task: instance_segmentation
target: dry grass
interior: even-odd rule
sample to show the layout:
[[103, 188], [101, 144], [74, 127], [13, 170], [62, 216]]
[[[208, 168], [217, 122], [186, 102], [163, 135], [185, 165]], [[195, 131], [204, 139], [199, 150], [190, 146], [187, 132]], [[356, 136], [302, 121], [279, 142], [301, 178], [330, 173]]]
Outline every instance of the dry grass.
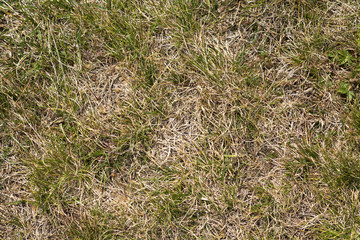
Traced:
[[360, 235], [360, 206], [359, 202], [360, 174], [359, 150], [360, 118], [358, 95], [360, 50], [360, 4], [354, 0], [323, 0], [243, 1], [221, 0], [126, 1], [118, 0], [96, 1], [0, 1], [0, 176], [0, 239], [358, 239]]

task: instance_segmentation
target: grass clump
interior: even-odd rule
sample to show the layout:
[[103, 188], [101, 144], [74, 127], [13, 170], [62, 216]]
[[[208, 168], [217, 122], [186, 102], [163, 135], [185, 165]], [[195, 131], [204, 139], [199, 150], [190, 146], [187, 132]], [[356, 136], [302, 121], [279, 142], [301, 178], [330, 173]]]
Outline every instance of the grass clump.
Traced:
[[359, 151], [360, 115], [358, 110], [359, 44], [358, 14], [360, 7], [358, 1], [219, 1], [185, 0], [163, 1], [128, 1], [118, 0], [96, 1], [16, 1], [0, 1], [0, 200], [0, 238], [63, 239], [223, 239], [359, 239], [359, 197], [360, 177]]

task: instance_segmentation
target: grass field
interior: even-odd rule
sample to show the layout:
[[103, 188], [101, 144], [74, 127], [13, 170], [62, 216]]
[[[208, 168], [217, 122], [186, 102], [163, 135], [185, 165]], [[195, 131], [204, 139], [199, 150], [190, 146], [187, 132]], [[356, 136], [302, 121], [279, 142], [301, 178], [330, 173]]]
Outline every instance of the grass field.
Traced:
[[0, 239], [328, 239], [360, 239], [360, 50], [360, 0], [87, 0], [0, 0]]

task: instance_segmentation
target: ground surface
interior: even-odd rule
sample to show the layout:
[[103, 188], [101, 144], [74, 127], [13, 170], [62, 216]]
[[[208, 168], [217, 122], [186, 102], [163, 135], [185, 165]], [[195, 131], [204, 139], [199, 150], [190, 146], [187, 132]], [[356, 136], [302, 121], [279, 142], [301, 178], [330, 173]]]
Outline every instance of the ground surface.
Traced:
[[70, 0], [1, 1], [0, 8], [0, 239], [360, 239], [360, 233], [360, 114], [358, 100], [360, 65], [360, 2], [356, 0], [270, 0], [266, 1], [202, 0], [75, 1]]

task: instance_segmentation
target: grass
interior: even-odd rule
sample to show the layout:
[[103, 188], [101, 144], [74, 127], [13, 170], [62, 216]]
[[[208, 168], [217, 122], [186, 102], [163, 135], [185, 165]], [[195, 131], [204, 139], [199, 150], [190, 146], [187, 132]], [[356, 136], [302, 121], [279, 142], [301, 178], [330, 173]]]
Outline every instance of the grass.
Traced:
[[0, 212], [0, 239], [359, 239], [360, 217], [359, 193], [360, 185], [359, 139], [360, 129], [359, 94], [360, 32], [358, 23], [360, 6], [356, 0], [237, 1], [223, 0], [124, 1], [120, 0], [94, 1], [41, 0], [37, 1], [0, 1]]

